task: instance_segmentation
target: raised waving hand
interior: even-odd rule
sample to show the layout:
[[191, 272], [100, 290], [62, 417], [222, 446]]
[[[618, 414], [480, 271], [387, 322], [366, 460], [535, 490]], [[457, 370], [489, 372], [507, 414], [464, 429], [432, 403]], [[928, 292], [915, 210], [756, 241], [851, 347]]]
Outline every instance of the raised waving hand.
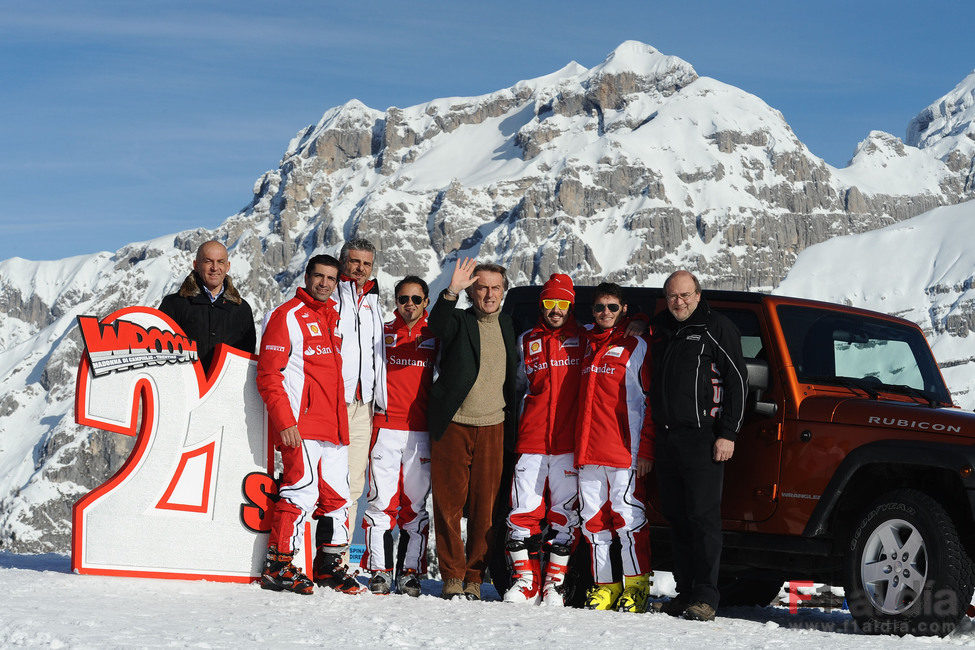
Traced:
[[458, 258], [448, 287], [448, 291], [456, 295], [458, 295], [474, 283], [475, 279], [473, 275], [473, 271], [476, 266], [476, 261], [472, 258]]

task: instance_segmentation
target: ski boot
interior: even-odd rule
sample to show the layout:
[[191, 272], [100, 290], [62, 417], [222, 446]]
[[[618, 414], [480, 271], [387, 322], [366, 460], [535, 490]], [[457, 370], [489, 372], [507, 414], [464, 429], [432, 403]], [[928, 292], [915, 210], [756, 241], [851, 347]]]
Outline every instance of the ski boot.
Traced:
[[586, 609], [597, 610], [610, 610], [614, 609], [617, 601], [623, 591], [623, 587], [622, 583], [617, 582], [615, 583], [595, 584], [590, 589], [587, 594], [584, 606]]
[[277, 547], [272, 545], [268, 549], [260, 581], [261, 588], [276, 591], [289, 591], [300, 594], [311, 594], [313, 590], [313, 585], [311, 580], [292, 564], [294, 553], [284, 553], [278, 552]]
[[350, 573], [348, 566], [343, 563], [342, 554], [344, 550], [340, 547], [331, 547], [323, 545], [318, 548], [313, 565], [314, 584], [347, 594], [356, 595], [365, 591], [366, 587], [359, 584], [355, 577], [358, 573]]
[[397, 593], [404, 594], [413, 597], [419, 597], [421, 593], [421, 585], [418, 573], [415, 569], [404, 569], [398, 576], [396, 582]]
[[616, 611], [642, 613], [646, 612], [649, 593], [649, 588], [652, 583], [651, 577], [653, 573], [645, 574], [633, 576], [624, 576], [624, 589], [616, 604]]
[[567, 545], [557, 544], [551, 544], [541, 595], [541, 604], [552, 607], [565, 607], [566, 589], [565, 580], [568, 568], [568, 563], [571, 551]]
[[540, 568], [536, 553], [535, 559], [530, 558], [528, 546], [524, 540], [510, 540], [507, 544], [507, 549], [512, 566], [513, 573], [512, 578], [512, 585], [504, 595], [503, 602], [520, 603], [537, 604], [540, 596]]
[[387, 595], [391, 593], [392, 579], [390, 571], [375, 571], [371, 577], [368, 584], [368, 588], [371, 593], [378, 595]]

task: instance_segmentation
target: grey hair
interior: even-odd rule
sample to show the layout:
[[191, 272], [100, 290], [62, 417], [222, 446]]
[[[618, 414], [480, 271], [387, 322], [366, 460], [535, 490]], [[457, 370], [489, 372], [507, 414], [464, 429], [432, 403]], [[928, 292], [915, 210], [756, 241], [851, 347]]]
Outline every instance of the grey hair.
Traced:
[[348, 259], [348, 255], [350, 251], [363, 251], [371, 253], [375, 256], [376, 252], [375, 246], [368, 240], [364, 238], [354, 238], [344, 243], [340, 251], [339, 260], [343, 265]]
[[[502, 276], [503, 284], [503, 290], [507, 291], [509, 287], [509, 281], [507, 275], [507, 271], [505, 267], [494, 263], [478, 263], [472, 271], [472, 276], [476, 276], [481, 272], [490, 272], [499, 274]], [[468, 291], [473, 290], [469, 286]]]

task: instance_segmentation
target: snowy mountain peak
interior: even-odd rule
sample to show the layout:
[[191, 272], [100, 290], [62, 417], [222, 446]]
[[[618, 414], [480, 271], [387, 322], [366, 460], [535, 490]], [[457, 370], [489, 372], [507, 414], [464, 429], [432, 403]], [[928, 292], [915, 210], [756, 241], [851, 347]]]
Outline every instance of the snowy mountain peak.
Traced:
[[878, 130], [872, 130], [864, 140], [859, 143], [855, 151], [851, 164], [855, 164], [868, 156], [873, 156], [880, 155], [886, 158], [903, 157], [907, 155], [904, 143], [901, 139], [889, 133]]
[[357, 99], [351, 99], [345, 103], [326, 111], [316, 125], [307, 127], [301, 130], [291, 141], [285, 154], [284, 159], [291, 157], [303, 149], [308, 142], [314, 140], [322, 132], [332, 129], [350, 129], [367, 128], [371, 129], [373, 125], [384, 117], [383, 112], [371, 108]]
[[970, 157], [975, 155], [975, 70], [968, 75], [951, 91], [924, 109], [909, 124], [907, 130], [907, 143], [915, 147], [930, 149], [940, 158], [946, 158], [954, 150]]
[[588, 77], [593, 80], [598, 80], [605, 76], [617, 77], [631, 74], [645, 82], [639, 85], [639, 90], [643, 91], [654, 85], [660, 92], [676, 91], [694, 81], [698, 76], [692, 65], [679, 57], [663, 54], [650, 45], [638, 41], [630, 40], [622, 43], [601, 63], [590, 70]]

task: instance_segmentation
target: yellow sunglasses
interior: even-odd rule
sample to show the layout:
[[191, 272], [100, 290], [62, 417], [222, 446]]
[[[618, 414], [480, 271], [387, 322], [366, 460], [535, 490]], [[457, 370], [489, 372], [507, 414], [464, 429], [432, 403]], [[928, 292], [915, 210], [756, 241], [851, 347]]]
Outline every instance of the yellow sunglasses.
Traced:
[[548, 310], [550, 309], [557, 308], [561, 310], [568, 310], [571, 304], [570, 300], [558, 299], [543, 299], [542, 302], [543, 307]]

